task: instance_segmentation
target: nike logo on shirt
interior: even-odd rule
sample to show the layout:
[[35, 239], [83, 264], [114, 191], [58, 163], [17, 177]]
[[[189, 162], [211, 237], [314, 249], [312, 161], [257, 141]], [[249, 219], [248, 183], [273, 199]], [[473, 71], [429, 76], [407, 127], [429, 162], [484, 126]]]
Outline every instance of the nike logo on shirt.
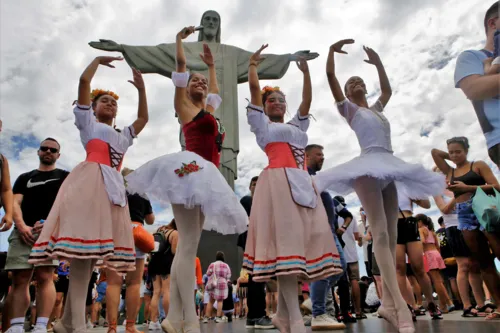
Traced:
[[31, 188], [37, 186], [46, 184], [46, 183], [58, 180], [60, 179], [58, 178], [55, 179], [51, 179], [44, 181], [37, 182], [33, 182], [32, 183], [31, 178], [28, 182], [26, 186], [28, 187], [26, 188]]

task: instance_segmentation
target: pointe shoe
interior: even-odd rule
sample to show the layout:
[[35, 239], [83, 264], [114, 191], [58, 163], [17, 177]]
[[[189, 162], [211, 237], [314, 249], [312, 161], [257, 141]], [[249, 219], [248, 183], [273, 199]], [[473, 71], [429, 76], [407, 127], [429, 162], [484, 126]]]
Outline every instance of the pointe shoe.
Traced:
[[301, 320], [295, 321], [296, 322], [290, 324], [290, 333], [306, 333], [306, 328], [302, 319]]
[[397, 312], [398, 324], [397, 326], [399, 333], [414, 333], [415, 329], [412, 318], [411, 313], [408, 308], [403, 308], [402, 310], [398, 311]]
[[[166, 317], [161, 323], [161, 327], [164, 332], [169, 333], [181, 333], [183, 332], [182, 327], [182, 322], [170, 322]], [[174, 328], [177, 327], [178, 329]]]
[[398, 328], [398, 319], [397, 312], [395, 308], [386, 308], [382, 306], [380, 306], [377, 311], [380, 316], [381, 317], [387, 321], [396, 328]]
[[54, 324], [53, 328], [53, 332], [58, 333], [69, 333], [72, 331], [70, 327], [66, 327], [62, 322], [63, 321], [58, 321], [58, 322]]
[[290, 328], [289, 321], [279, 317], [276, 314], [271, 320], [272, 324], [282, 333], [290, 333]]

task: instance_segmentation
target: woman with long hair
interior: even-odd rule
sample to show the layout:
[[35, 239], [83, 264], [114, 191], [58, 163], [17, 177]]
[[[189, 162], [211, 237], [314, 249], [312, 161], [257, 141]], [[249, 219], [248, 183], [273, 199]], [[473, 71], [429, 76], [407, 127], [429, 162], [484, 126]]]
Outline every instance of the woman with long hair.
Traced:
[[347, 121], [356, 134], [362, 151], [360, 156], [348, 162], [322, 172], [315, 178], [322, 189], [329, 188], [340, 194], [347, 194], [354, 190], [358, 196], [370, 222], [371, 231], [373, 236], [373, 247], [383, 280], [382, 305], [377, 312], [401, 332], [410, 333], [414, 331], [411, 313], [399, 289], [396, 276], [395, 259], [397, 235], [398, 203], [396, 181], [404, 188], [411, 198], [421, 199], [437, 193], [441, 193], [444, 186], [444, 178], [424, 169], [421, 165], [406, 163], [393, 155], [390, 130], [390, 124], [383, 111], [390, 99], [392, 92], [388, 78], [381, 60], [376, 52], [368, 47], [363, 47], [369, 59], [364, 62], [375, 66], [379, 76], [381, 95], [373, 105], [368, 105], [366, 84], [358, 75], [348, 78], [343, 90], [335, 74], [334, 53], [347, 53], [341, 49], [344, 45], [355, 43], [351, 38], [331, 44], [326, 67], [327, 78], [339, 112]]
[[[495, 255], [500, 260], [500, 232], [487, 232], [480, 224], [472, 209], [472, 201], [474, 194], [478, 187], [487, 193], [494, 189], [500, 190], [500, 185], [489, 166], [485, 162], [480, 160], [469, 162], [467, 158], [469, 147], [468, 139], [464, 137], [454, 137], [447, 140], [448, 152], [437, 149], [432, 149], [432, 156], [437, 166], [446, 177], [448, 184], [448, 189], [454, 193], [456, 211], [458, 215], [458, 228], [462, 233], [465, 243], [470, 250], [472, 258], [479, 263], [483, 279], [496, 304], [500, 304], [500, 279], [490, 252], [490, 247]], [[489, 319], [500, 319], [500, 312], [492, 312], [485, 318]], [[447, 159], [455, 164], [455, 168], [449, 165]], [[492, 304], [489, 308], [496, 308]]]
[[259, 146], [268, 156], [269, 164], [259, 176], [253, 201], [243, 265], [252, 275], [253, 281], [260, 282], [266, 281], [276, 276], [278, 283], [278, 309], [272, 322], [282, 332], [293, 333], [306, 332], [300, 311], [297, 296], [297, 280], [306, 280], [319, 279], [342, 273], [340, 260], [322, 201], [311, 177], [306, 169], [305, 150], [308, 141], [307, 130], [309, 126], [309, 112], [312, 99], [312, 87], [307, 61], [302, 58], [297, 59], [297, 66], [303, 74], [302, 102], [292, 120], [285, 124], [284, 118], [287, 106], [285, 95], [279, 88], [265, 87], [261, 91], [257, 68], [262, 59], [261, 53], [268, 45], [264, 45], [251, 56], [248, 69], [251, 101], [247, 108], [247, 118]]
[[237, 197], [218, 169], [225, 132], [219, 121], [213, 114], [222, 100], [218, 94], [218, 88], [215, 64], [210, 48], [205, 43], [204, 52], [200, 56], [205, 65], [209, 75], [208, 80], [202, 73], [187, 73], [186, 60], [182, 41], [195, 31], [194, 27], [186, 27], [179, 32], [176, 39], [177, 51], [177, 71], [172, 73], [172, 81], [175, 86], [174, 107], [180, 121], [186, 142], [186, 151], [161, 156], [143, 165], [126, 177], [129, 192], [144, 195], [163, 205], [171, 205], [176, 223], [179, 239], [170, 274], [170, 305], [167, 317], [162, 323], [162, 328], [169, 333], [185, 331], [199, 332], [200, 328], [195, 308], [193, 293], [195, 278], [193, 267], [202, 230], [211, 230], [224, 234], [242, 234], [246, 229], [248, 218]]
[[428, 274], [431, 278], [434, 289], [438, 295], [441, 307], [443, 309], [447, 312], [452, 311], [454, 307], [445, 286], [442, 278], [441, 271], [446, 268], [446, 266], [440, 252], [439, 241], [434, 228], [432, 220], [424, 214], [418, 214], [414, 217], [417, 220], [421, 241], [423, 245], [424, 254], [429, 269]]
[[77, 101], [74, 110], [75, 124], [79, 131], [81, 141], [87, 153], [86, 160], [75, 167], [62, 185], [39, 237], [31, 252], [29, 262], [36, 265], [45, 262], [50, 258], [58, 258], [70, 260], [69, 289], [63, 317], [54, 327], [56, 333], [67, 333], [86, 329], [85, 306], [88, 286], [94, 266], [99, 259], [108, 269], [121, 273], [135, 270], [135, 250], [129, 211], [123, 179], [119, 171], [126, 151], [133, 144], [133, 140], [143, 129], [148, 121], [148, 111], [145, 87], [141, 73], [133, 68], [133, 81], [128, 81], [136, 87], [139, 97], [137, 120], [120, 132], [114, 128], [118, 107], [118, 95], [108, 90], [91, 90], [91, 81], [100, 65], [114, 68], [111, 62], [122, 60], [121, 57], [96, 57], [80, 76]]

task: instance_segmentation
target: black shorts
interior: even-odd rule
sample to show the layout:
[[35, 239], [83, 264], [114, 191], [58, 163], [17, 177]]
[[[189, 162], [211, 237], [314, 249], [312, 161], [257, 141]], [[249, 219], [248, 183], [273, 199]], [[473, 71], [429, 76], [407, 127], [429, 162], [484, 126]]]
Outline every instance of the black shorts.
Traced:
[[399, 218], [397, 228], [397, 244], [404, 245], [413, 242], [420, 241], [420, 236], [418, 228], [418, 222], [414, 218], [410, 217], [408, 218]]
[[445, 269], [441, 270], [441, 271], [443, 274], [445, 279], [448, 280], [456, 279], [458, 272], [458, 267], [457, 265], [449, 266], [447, 265]]
[[500, 144], [497, 144], [492, 147], [488, 149], [488, 154], [491, 160], [498, 166], [500, 166]]
[[406, 276], [414, 276], [414, 273], [412, 267], [410, 263], [407, 263], [406, 266]]
[[62, 293], [65, 295], [66, 295], [68, 291], [69, 281], [68, 276], [60, 276], [59, 275], [58, 280], [55, 284], [56, 292], [58, 293]]
[[458, 227], [454, 226], [445, 229], [446, 236], [454, 257], [470, 257], [471, 253], [463, 237], [462, 231], [458, 230]]

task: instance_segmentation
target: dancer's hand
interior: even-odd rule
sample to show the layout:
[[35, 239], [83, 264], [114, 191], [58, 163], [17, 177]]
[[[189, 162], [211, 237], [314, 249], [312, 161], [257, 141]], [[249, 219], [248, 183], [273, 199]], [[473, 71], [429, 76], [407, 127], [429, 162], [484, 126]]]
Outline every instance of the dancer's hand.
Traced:
[[348, 53], [342, 50], [342, 49], [344, 45], [348, 44], [352, 44], [355, 42], [354, 39], [345, 39], [338, 41], [330, 46], [330, 50], [332, 50], [337, 53], [346, 54]]
[[299, 58], [296, 62], [297, 66], [302, 73], [308, 73], [309, 71], [309, 69], [307, 61], [305, 57], [299, 57]]
[[112, 68], [116, 68], [111, 64], [111, 62], [116, 61], [122, 61], [123, 57], [102, 56], [100, 56], [96, 58], [99, 60], [99, 64], [102, 65]]
[[264, 44], [250, 57], [250, 61], [249, 65], [253, 65], [258, 66], [265, 58], [265, 57], [261, 55], [261, 52], [268, 47], [268, 44]]
[[366, 63], [371, 64], [377, 66], [382, 65], [379, 55], [372, 49], [368, 47], [364, 46], [363, 47], [363, 48], [366, 53], [368, 57], [368, 60], [364, 60]]
[[133, 78], [133, 80], [128, 80], [128, 82], [129, 82], [135, 86], [138, 90], [144, 90], [145, 88], [144, 80], [140, 71], [134, 68], [132, 68]]
[[12, 216], [9, 214], [3, 216], [0, 223], [0, 232], [8, 231], [12, 227], [13, 221]]
[[23, 223], [16, 225], [16, 226], [18, 230], [22, 241], [26, 244], [32, 246], [35, 242], [35, 240], [32, 233], [32, 227], [27, 226]]
[[40, 231], [41, 233], [43, 227], [43, 223], [42, 223], [39, 221], [37, 221], [33, 227], [32, 230], [32, 234], [40, 234]]
[[188, 38], [187, 37], [195, 32], [195, 28], [194, 26], [190, 26], [182, 29], [177, 35], [177, 37], [179, 37], [182, 39]]
[[203, 46], [203, 53], [200, 53], [200, 56], [203, 62], [208, 66], [214, 66], [214, 61], [213, 56], [209, 47], [208, 44], [204, 43]]

